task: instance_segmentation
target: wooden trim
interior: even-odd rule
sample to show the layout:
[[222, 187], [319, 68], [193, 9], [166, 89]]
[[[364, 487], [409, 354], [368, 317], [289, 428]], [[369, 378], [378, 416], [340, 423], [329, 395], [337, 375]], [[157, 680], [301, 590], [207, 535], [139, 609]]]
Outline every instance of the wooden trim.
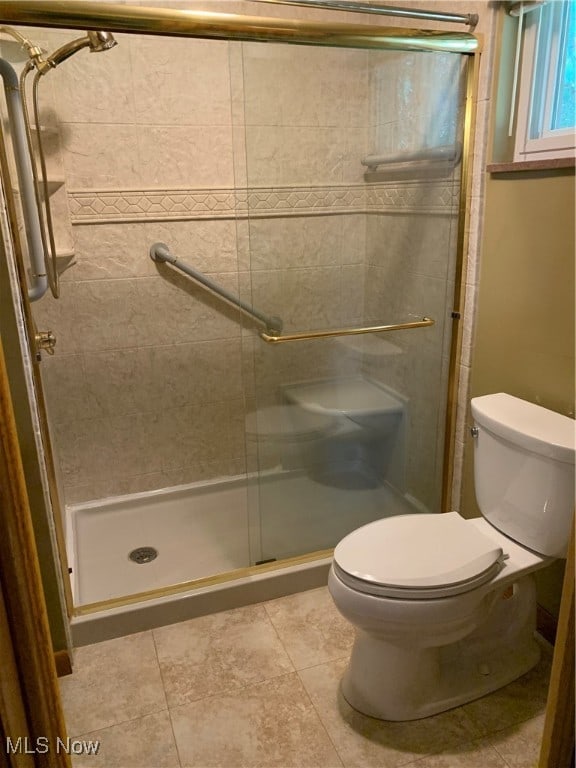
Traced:
[[572, 157], [563, 158], [510, 162], [491, 163], [487, 165], [486, 171], [491, 174], [506, 173], [512, 173], [526, 171], [555, 170], [558, 169], [574, 169], [576, 166], [576, 158]]
[[566, 565], [558, 626], [557, 640], [553, 660], [543, 736], [538, 768], [571, 768], [574, 764], [575, 740], [575, 694], [574, 685], [575, 663], [574, 653], [575, 637], [575, 615], [574, 596], [575, 578], [574, 555], [574, 529], [573, 527], [570, 547]]
[[4, 597], [0, 588], [0, 667], [2, 671], [0, 675], [0, 735], [2, 742], [0, 749], [0, 766], [6, 766], [10, 768], [33, 768], [34, 764], [31, 755], [21, 754], [10, 754], [8, 749], [4, 747], [6, 737], [10, 736], [14, 743], [20, 737], [25, 739], [30, 737], [27, 718], [24, 707], [18, 671], [15, 658], [8, 618], [6, 611]]
[[73, 671], [71, 655], [67, 650], [62, 650], [54, 652], [54, 659], [57, 675], [60, 678], [72, 674]]
[[66, 738], [65, 724], [56, 675], [56, 671], [33, 531], [2, 345], [0, 339], [0, 525], [2, 532], [0, 539], [0, 585], [4, 598], [15, 660], [20, 682], [22, 701], [27, 716], [30, 736], [34, 743], [37, 738], [46, 737], [54, 748], [43, 754], [35, 754], [33, 764], [39, 768], [71, 768], [70, 758], [65, 751], [56, 750], [57, 737]]

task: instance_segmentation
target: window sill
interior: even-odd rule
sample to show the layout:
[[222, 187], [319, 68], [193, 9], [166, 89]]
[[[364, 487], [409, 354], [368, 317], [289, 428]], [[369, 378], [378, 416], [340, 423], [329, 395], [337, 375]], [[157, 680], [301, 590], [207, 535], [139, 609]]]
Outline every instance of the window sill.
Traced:
[[492, 163], [488, 164], [486, 169], [488, 173], [495, 174], [528, 171], [551, 170], [569, 168], [576, 168], [576, 158], [572, 157], [561, 158], [512, 162]]

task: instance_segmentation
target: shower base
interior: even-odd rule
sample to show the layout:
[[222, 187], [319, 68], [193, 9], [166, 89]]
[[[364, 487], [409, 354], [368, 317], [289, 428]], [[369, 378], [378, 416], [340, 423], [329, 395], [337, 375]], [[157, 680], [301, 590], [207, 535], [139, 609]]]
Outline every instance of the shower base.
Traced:
[[[161, 596], [145, 593], [245, 568], [260, 561], [281, 560], [331, 548], [354, 528], [379, 518], [422, 511], [387, 485], [346, 490], [331, 488], [302, 473], [280, 471], [247, 483], [245, 476], [74, 505], [67, 508], [69, 553], [75, 606], [80, 614], [71, 620], [75, 644], [79, 645], [199, 615], [311, 588], [326, 583], [330, 558], [278, 569]], [[127, 606], [101, 605], [94, 613], [82, 607], [126, 597]]]

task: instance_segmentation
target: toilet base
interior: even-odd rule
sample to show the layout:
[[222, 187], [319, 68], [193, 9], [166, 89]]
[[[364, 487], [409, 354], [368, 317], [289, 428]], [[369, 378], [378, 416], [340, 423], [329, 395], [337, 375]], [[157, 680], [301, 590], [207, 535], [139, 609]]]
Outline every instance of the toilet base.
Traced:
[[425, 718], [474, 700], [501, 688], [527, 672], [538, 663], [541, 649], [535, 639], [535, 597], [532, 577], [528, 576], [516, 583], [511, 599], [502, 599], [492, 610], [489, 618], [474, 631], [456, 642], [438, 646], [395, 645], [375, 634], [358, 629], [350, 661], [341, 685], [344, 698], [355, 709], [369, 716], [384, 720], [403, 721]]
[[[397, 675], [391, 674], [383, 681], [383, 675], [376, 675], [370, 670], [370, 685], [364, 687], [360, 682], [362, 678], [351, 663], [341, 683], [342, 694], [348, 703], [355, 709], [374, 718], [393, 721], [405, 721], [425, 718], [467, 703], [501, 688], [527, 672], [539, 662], [540, 648], [537, 642], [533, 639], [521, 648], [503, 650], [498, 656], [492, 656], [488, 662], [475, 662], [472, 666], [464, 658], [458, 663], [452, 658], [443, 660], [442, 648], [427, 649], [428, 659], [411, 657], [420, 675], [416, 687], [407, 690], [403, 679], [404, 689], [396, 687]], [[422, 677], [422, 669], [427, 669], [429, 676], [425, 684]], [[382, 697], [382, 690], [389, 692]]]

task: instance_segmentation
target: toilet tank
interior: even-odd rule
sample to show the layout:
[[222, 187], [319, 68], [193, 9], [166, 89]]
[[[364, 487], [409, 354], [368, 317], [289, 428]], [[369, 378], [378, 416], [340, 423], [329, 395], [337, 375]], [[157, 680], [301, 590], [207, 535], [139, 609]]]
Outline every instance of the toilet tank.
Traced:
[[499, 393], [471, 399], [471, 409], [475, 424], [474, 472], [476, 497], [481, 511], [490, 524], [517, 542], [543, 555], [565, 557], [575, 508], [574, 471], [575, 443], [575, 422], [567, 417], [504, 393]]

